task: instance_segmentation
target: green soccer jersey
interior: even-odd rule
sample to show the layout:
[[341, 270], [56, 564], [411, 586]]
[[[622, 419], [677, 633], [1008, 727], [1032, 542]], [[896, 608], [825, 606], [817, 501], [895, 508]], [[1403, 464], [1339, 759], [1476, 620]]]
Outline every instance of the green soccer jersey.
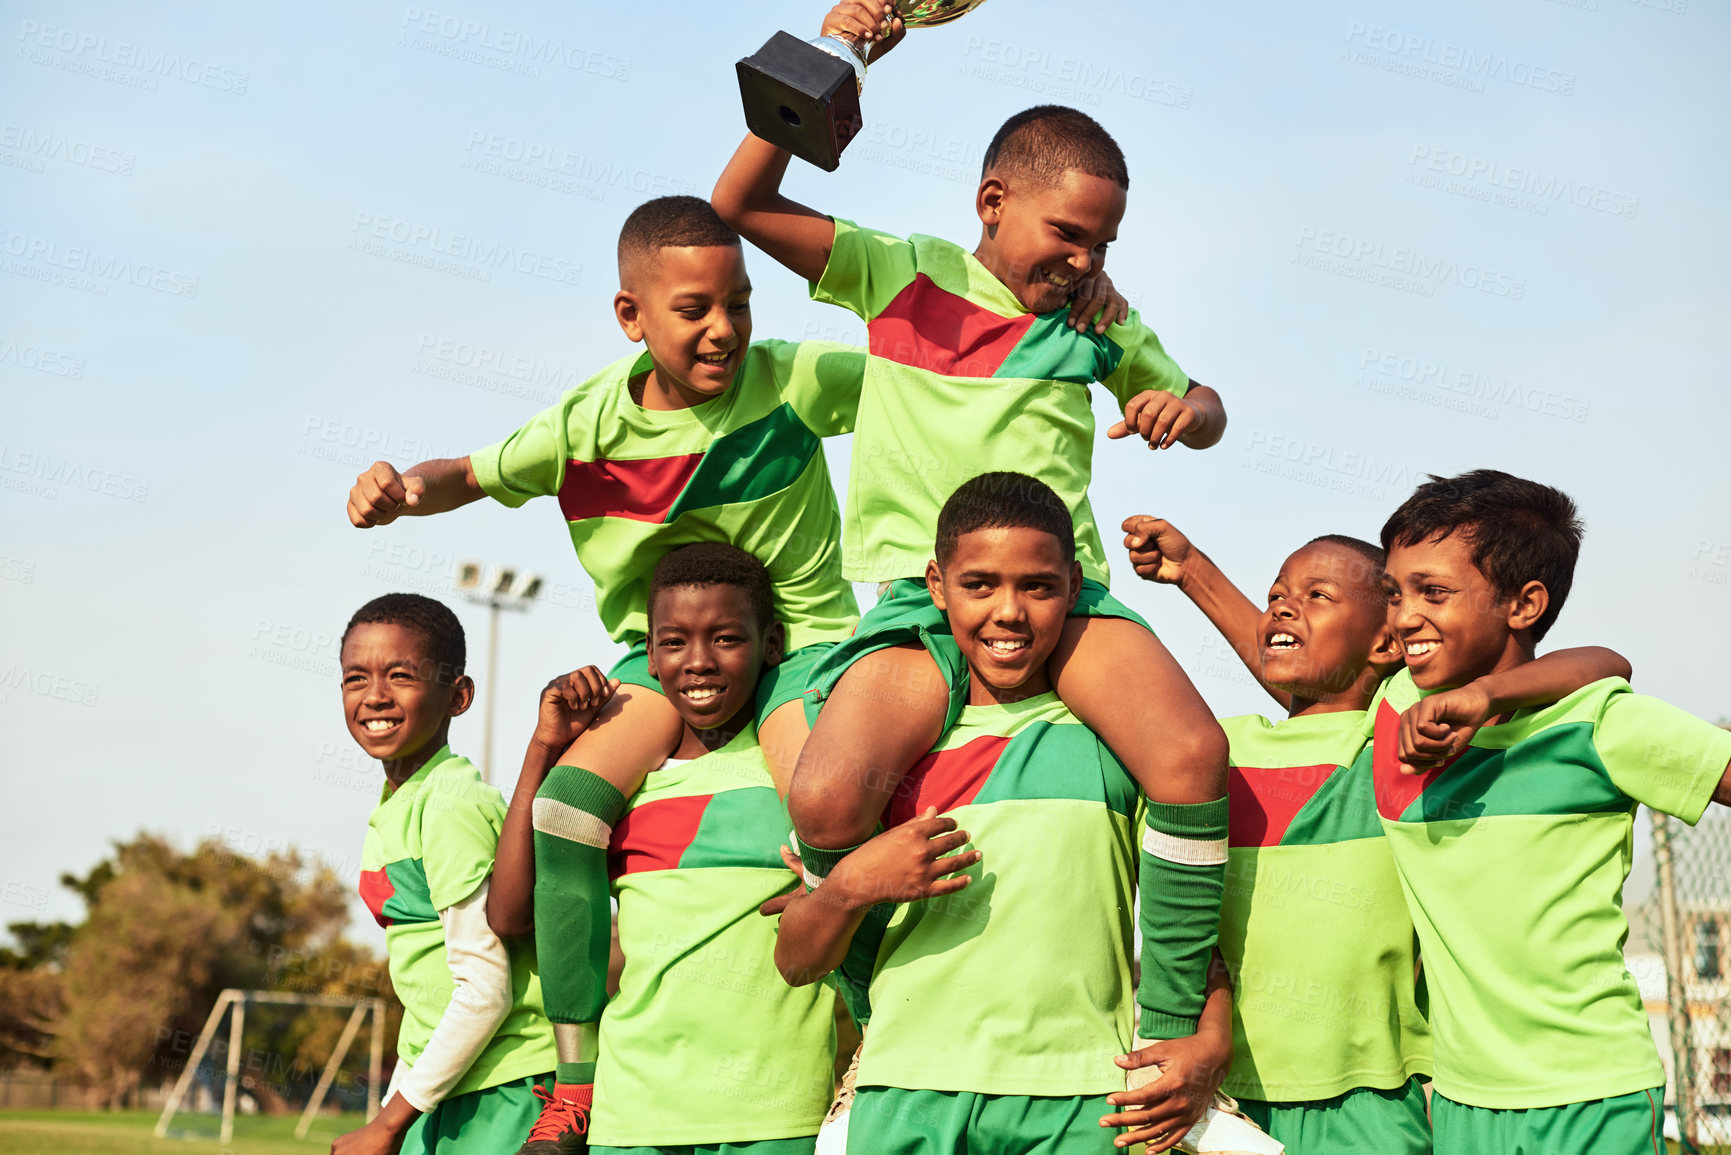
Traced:
[[[388, 783], [369, 820], [363, 851], [359, 891], [364, 902], [386, 932], [389, 973], [403, 1012], [397, 1054], [413, 1067], [444, 1014], [455, 989], [446, 956], [444, 930], [437, 913], [469, 897], [491, 873], [506, 807], [499, 790], [483, 782], [469, 760], [453, 755], [447, 745], [393, 792]], [[544, 1016], [533, 944], [526, 939], [505, 942], [511, 960], [512, 1006], [508, 1016], [447, 1098], [551, 1071], [556, 1060], [551, 1027]]]
[[1074, 515], [1078, 558], [1087, 577], [1109, 583], [1107, 560], [1088, 500], [1095, 421], [1088, 396], [1090, 383], [1102, 382], [1121, 404], [1150, 388], [1184, 396], [1190, 382], [1135, 313], [1102, 335], [1068, 329], [1066, 309], [1038, 316], [1028, 312], [1009, 289], [961, 246], [920, 234], [905, 240], [836, 218], [834, 245], [821, 278], [810, 287], [812, 297], [851, 309], [867, 323], [870, 349], [853, 448], [844, 535], [844, 573], [855, 581], [884, 581], [923, 575], [940, 507], [961, 483], [982, 473], [1009, 469], [1033, 473], [1060, 495]]
[[1133, 779], [1105, 746], [1050, 693], [1014, 705], [966, 708], [959, 722], [905, 777], [883, 819], [890, 828], [934, 806], [968, 832], [983, 859], [968, 870], [972, 884], [953, 895], [898, 906], [878, 944], [870, 987], [872, 1018], [860, 1059], [858, 1085], [1002, 1095], [1063, 1096], [1093, 1095], [1124, 1089], [1124, 1072], [1112, 1061], [1132, 1044], [1135, 1000], [1131, 969], [1137, 854], [1132, 828], [1139, 793]]
[[1423, 696], [1404, 671], [1386, 684], [1373, 708], [1375, 797], [1422, 947], [1435, 1047], [1435, 1090], [1456, 1102], [1493, 1109], [1548, 1107], [1644, 1091], [1665, 1082], [1636, 985], [1621, 954], [1629, 927], [1620, 905], [1632, 854], [1633, 817], [1638, 802], [1693, 823], [1700, 818], [1731, 756], [1731, 734], [1651, 697], [1634, 694], [1623, 679], [1602, 679], [1548, 706], [1518, 710], [1504, 724], [1482, 727], [1464, 753], [1440, 769], [1409, 777], [1398, 772], [1399, 714]]
[[791, 826], [751, 727], [721, 750], [652, 772], [614, 829], [609, 854], [625, 970], [601, 1020], [590, 1143], [611, 1147], [665, 1147], [770, 1140], [816, 1135], [831, 1100], [834, 1053], [834, 992], [826, 983], [790, 988], [774, 968], [777, 919], [762, 917], [757, 907], [795, 882], [778, 854]]
[[657, 560], [674, 546], [701, 541], [725, 541], [759, 557], [771, 574], [778, 614], [788, 627], [788, 649], [846, 638], [859, 617], [857, 605], [840, 566], [840, 515], [820, 439], [853, 429], [866, 359], [862, 351], [826, 343], [765, 341], [749, 345], [733, 385], [722, 395], [685, 410], [647, 410], [631, 399], [630, 380], [652, 369], [648, 351], [623, 358], [574, 388], [504, 441], [470, 455], [476, 478], [486, 494], [513, 508], [537, 496], [557, 495], [578, 557], [595, 583], [597, 615], [612, 639], [632, 644], [645, 639], [648, 579]]
[[1429, 1029], [1414, 988], [1414, 933], [1388, 844], [1376, 814], [1363, 711], [1342, 711], [1271, 721], [1257, 714], [1221, 719], [1230, 744], [1228, 866], [1219, 947], [1233, 977], [1234, 1063], [1223, 1090], [1248, 1099], [1286, 1102], [1328, 1099], [1357, 1088], [1391, 1089], [1430, 1069]]

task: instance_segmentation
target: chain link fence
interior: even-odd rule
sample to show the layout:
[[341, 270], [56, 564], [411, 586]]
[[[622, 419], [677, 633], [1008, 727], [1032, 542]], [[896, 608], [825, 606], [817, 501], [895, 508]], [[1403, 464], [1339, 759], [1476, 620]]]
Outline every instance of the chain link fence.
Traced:
[[1666, 1134], [1687, 1153], [1731, 1147], [1731, 814], [1712, 806], [1696, 828], [1649, 810], [1654, 846], [1651, 884], [1643, 899], [1638, 889], [1629, 892], [1631, 932], [1625, 955], [1638, 981], [1667, 1074]]

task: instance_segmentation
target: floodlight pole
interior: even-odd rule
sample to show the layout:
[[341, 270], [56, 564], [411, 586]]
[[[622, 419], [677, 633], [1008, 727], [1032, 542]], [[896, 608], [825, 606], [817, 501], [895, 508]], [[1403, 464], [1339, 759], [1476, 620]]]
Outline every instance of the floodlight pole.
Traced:
[[494, 742], [495, 702], [496, 698], [498, 662], [499, 602], [495, 599], [489, 602], [487, 661], [487, 683], [484, 690], [481, 774], [483, 782], [491, 782]]
[[534, 575], [520, 575], [509, 567], [495, 568], [484, 583], [481, 579], [481, 568], [478, 563], [464, 562], [459, 569], [458, 587], [464, 598], [489, 607], [486, 682], [482, 690], [483, 733], [479, 772], [484, 782], [491, 782], [493, 758], [496, 691], [499, 678], [498, 655], [499, 613], [502, 608], [525, 613], [539, 593], [543, 579]]

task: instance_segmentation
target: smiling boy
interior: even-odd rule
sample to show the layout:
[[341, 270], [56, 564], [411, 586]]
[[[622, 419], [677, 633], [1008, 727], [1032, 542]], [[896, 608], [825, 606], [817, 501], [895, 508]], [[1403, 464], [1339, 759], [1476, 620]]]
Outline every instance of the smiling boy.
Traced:
[[[808, 667], [818, 653], [853, 630], [858, 606], [840, 568], [838, 509], [820, 438], [851, 431], [863, 372], [863, 353], [830, 344], [752, 341], [751, 290], [739, 237], [698, 197], [664, 197], [639, 205], [621, 227], [614, 315], [625, 337], [646, 347], [606, 367], [506, 439], [464, 458], [423, 462], [401, 473], [379, 461], [358, 479], [349, 497], [349, 519], [360, 528], [387, 524], [398, 516], [441, 514], [489, 496], [512, 508], [540, 496], [556, 496], [579, 559], [596, 583], [596, 612], [611, 637], [630, 647], [610, 673], [619, 688], [575, 740], [567, 761], [589, 776], [582, 792], [621, 805], [680, 739], [684, 724], [653, 675], [646, 655], [647, 595], [654, 560], [681, 543], [726, 540], [767, 565], [786, 638], [761, 680], [754, 710], [760, 741], [784, 789], [808, 728], [799, 700]], [[594, 1060], [579, 1047], [603, 1007], [610, 921], [605, 859], [550, 833], [536, 840], [535, 871], [513, 875], [525, 893], [494, 896], [525, 912], [528, 887], [535, 887], [537, 939], [548, 1014], [560, 1027], [560, 1077], [547, 1115], [576, 1135], [591, 1095], [583, 1074]], [[526, 917], [493, 923], [502, 935], [528, 934]]]
[[[1390, 681], [1373, 709], [1375, 798], [1422, 946], [1431, 998], [1436, 1064], [1432, 1115], [1438, 1155], [1512, 1151], [1632, 1155], [1660, 1150], [1664, 1076], [1637, 988], [1621, 956], [1628, 927], [1620, 902], [1631, 862], [1633, 818], [1637, 802], [1695, 823], [1709, 802], [1731, 803], [1731, 734], [1609, 678], [1553, 702], [1502, 713], [1476, 680], [1526, 669], [1569, 594], [1583, 529], [1572, 500], [1556, 489], [1492, 469], [1422, 484], [1386, 523], [1388, 620], [1407, 652], [1407, 670]], [[1499, 713], [1422, 774], [1403, 773], [1399, 746], [1405, 710], [1440, 735], [1459, 714]]]
[[[556, 763], [607, 696], [608, 688], [593, 667], [549, 684], [501, 846], [500, 877], [528, 862], [530, 833], [516, 800], [533, 798], [534, 828], [566, 836], [605, 860], [616, 900], [623, 969], [592, 1043], [594, 1097], [586, 1137], [591, 1153], [809, 1155], [830, 1098], [834, 1052], [833, 995], [824, 987], [789, 988], [772, 967], [776, 924], [758, 915], [758, 907], [787, 886], [778, 850], [789, 824], [755, 735], [753, 703], [761, 673], [781, 654], [784, 633], [773, 612], [772, 585], [764, 566], [747, 553], [718, 542], [676, 548], [654, 565], [649, 592], [649, 665], [682, 720], [681, 734], [633, 797], [597, 814], [590, 782], [577, 767]], [[525, 1151], [583, 1150], [551, 1117], [533, 1133]], [[499, 917], [526, 919], [529, 909], [497, 910]]]
[[[1162, 519], [1135, 516], [1124, 523], [1131, 562], [1143, 578], [1176, 586], [1207, 615], [1288, 714], [1277, 723], [1255, 714], [1221, 720], [1231, 744], [1229, 858], [1219, 949], [1235, 981], [1233, 1068], [1222, 1087], [1292, 1155], [1427, 1155], [1432, 1141], [1422, 1081], [1432, 1068], [1424, 989], [1416, 983], [1414, 932], [1389, 846], [1376, 817], [1365, 710], [1387, 677], [1401, 668], [1401, 648], [1388, 623], [1382, 587], [1385, 551], [1370, 543], [1338, 534], [1315, 538], [1283, 561], [1260, 612], [1183, 533]], [[1591, 647], [1556, 653], [1474, 683], [1486, 699], [1511, 704], [1550, 701], [1603, 677], [1627, 675], [1629, 665], [1611, 651]], [[1456, 718], [1462, 727], [1486, 720]]]
[[[1094, 427], [1089, 386], [1102, 383], [1124, 409], [1108, 437], [1138, 436], [1154, 449], [1212, 446], [1224, 434], [1225, 414], [1217, 393], [1190, 380], [1133, 312], [1123, 324], [1071, 327], [1059, 311], [1076, 280], [1099, 271], [1125, 212], [1129, 179], [1123, 151], [1096, 121], [1074, 109], [1042, 105], [1009, 118], [987, 148], [973, 207], [982, 227], [973, 251], [935, 237], [896, 237], [821, 214], [780, 192], [790, 155], [752, 136], [741, 144], [711, 194], [719, 214], [755, 244], [810, 283], [812, 296], [851, 310], [865, 321], [871, 338], [847, 499], [843, 572], [852, 579], [885, 583], [883, 595], [853, 636], [819, 660], [806, 689], [823, 707], [802, 753], [788, 801], [804, 866], [819, 878], [866, 838], [902, 776], [956, 720], [968, 699], [969, 670], [922, 574], [940, 504], [968, 477], [1006, 467], [1035, 470], [1070, 514], [1081, 576], [1074, 603], [1050, 662], [1054, 686], [1063, 703], [1106, 742], [1150, 799], [1158, 836], [1221, 849], [1210, 862], [1178, 863], [1151, 851], [1142, 857], [1142, 889], [1163, 899], [1159, 910], [1144, 905], [1140, 1037], [1150, 1040], [1189, 1036], [1201, 1012], [1223, 878], [1226, 825], [1224, 736], [1184, 672], [1141, 620], [1107, 591], [1108, 567], [1088, 499]], [[873, 40], [879, 57], [902, 35], [891, 5], [848, 0], [830, 11], [823, 30]], [[1132, 669], [1139, 683], [1133, 704], [1127, 697], [1124, 677]]]
[[[835, 967], [865, 933], [873, 1016], [861, 1054], [848, 1131], [848, 1151], [872, 1155], [980, 1151], [1101, 1152], [1148, 1138], [1164, 1151], [1203, 1113], [1231, 1047], [1225, 988], [1209, 999], [1200, 1034], [1129, 1056], [1136, 1025], [1130, 965], [1136, 880], [1136, 784], [1115, 757], [1057, 699], [1047, 667], [1081, 587], [1071, 516], [1054, 491], [1027, 475], [994, 472], [967, 482], [944, 504], [925, 581], [969, 667], [968, 702], [959, 719], [907, 775], [881, 816], [888, 831], [845, 858], [811, 893], [796, 897], [784, 912], [776, 962], [791, 981], [809, 981]], [[1126, 1067], [1162, 1065], [1163, 1077], [1135, 1093], [1123, 1090]], [[879, 931], [859, 931], [868, 909], [885, 899], [905, 902]], [[1123, 1136], [1103, 1125], [1137, 1127]]]
[[515, 1142], [539, 1111], [535, 1098], [552, 1080], [554, 1050], [551, 1029], [543, 1016], [532, 945], [503, 943], [488, 926], [485, 906], [505, 806], [499, 791], [482, 782], [473, 765], [449, 750], [448, 727], [473, 702], [474, 684], [464, 673], [465, 649], [461, 624], [443, 604], [414, 594], [389, 594], [367, 603], [353, 616], [342, 637], [340, 657], [345, 723], [357, 744], [383, 765], [386, 779], [380, 801], [369, 819], [362, 860], [360, 895], [385, 931], [391, 981], [404, 1010], [398, 1045], [399, 1060], [381, 1112], [367, 1125], [334, 1141], [333, 1155], [492, 1154]]

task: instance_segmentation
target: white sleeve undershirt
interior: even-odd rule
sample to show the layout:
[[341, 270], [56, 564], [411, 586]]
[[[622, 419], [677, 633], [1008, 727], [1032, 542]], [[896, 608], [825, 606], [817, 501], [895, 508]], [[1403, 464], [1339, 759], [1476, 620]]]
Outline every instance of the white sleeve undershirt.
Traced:
[[510, 958], [506, 947], [489, 926], [485, 914], [489, 880], [484, 879], [472, 894], [438, 913], [444, 928], [446, 958], [454, 983], [452, 998], [416, 1062], [406, 1075], [399, 1070], [391, 1082], [409, 1105], [422, 1112], [430, 1111], [446, 1098], [493, 1037], [510, 1012], [512, 1004]]

